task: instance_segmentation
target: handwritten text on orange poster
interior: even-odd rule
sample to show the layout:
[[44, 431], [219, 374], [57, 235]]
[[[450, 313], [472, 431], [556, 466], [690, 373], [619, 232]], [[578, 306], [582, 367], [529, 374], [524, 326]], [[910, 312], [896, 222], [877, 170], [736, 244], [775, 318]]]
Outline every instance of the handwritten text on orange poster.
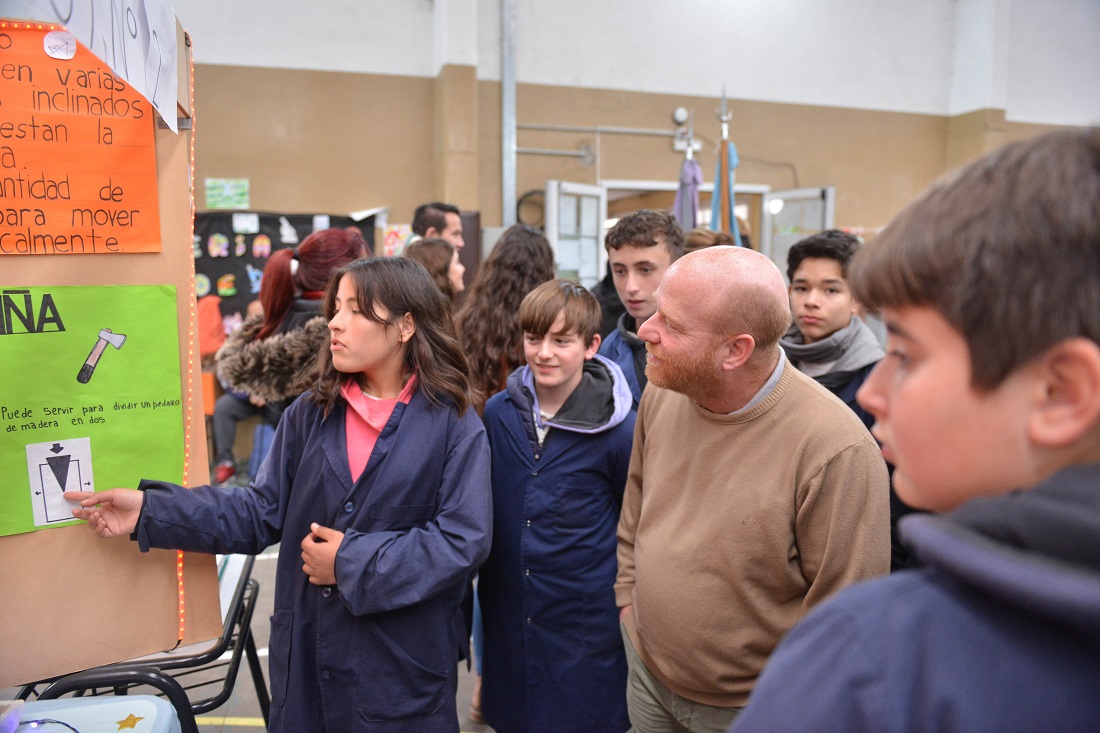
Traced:
[[0, 21], [0, 254], [48, 254], [149, 252], [161, 250], [154, 139], [154, 116], [150, 104], [75, 40], [75, 54], [69, 59], [51, 57], [44, 50], [45, 35], [58, 26]]

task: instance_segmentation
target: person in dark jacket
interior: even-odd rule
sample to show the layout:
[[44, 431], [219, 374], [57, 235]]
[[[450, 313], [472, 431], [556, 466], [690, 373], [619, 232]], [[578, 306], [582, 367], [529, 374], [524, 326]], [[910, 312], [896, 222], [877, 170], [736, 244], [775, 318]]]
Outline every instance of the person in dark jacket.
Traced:
[[657, 311], [655, 292], [669, 266], [683, 255], [685, 247], [684, 232], [668, 211], [640, 210], [621, 217], [604, 238], [615, 288], [625, 311], [619, 319], [617, 327], [601, 344], [599, 354], [617, 363], [622, 370], [632, 394], [635, 409], [647, 383], [645, 343], [637, 336], [638, 328]]
[[1059, 131], [1004, 147], [934, 185], [894, 220], [852, 264], [851, 282], [860, 302], [880, 307], [889, 332], [887, 355], [860, 389], [859, 401], [876, 419], [873, 431], [895, 468], [894, 483], [899, 496], [916, 507], [948, 513], [903, 517], [901, 534], [926, 565], [843, 590], [809, 614], [779, 645], [732, 731], [921, 732], [1095, 731], [1100, 715], [1100, 400], [1100, 151], [1100, 128]]
[[[311, 233], [296, 247], [275, 251], [265, 267], [259, 295], [262, 313], [250, 317], [230, 336], [216, 354], [217, 369], [226, 391], [216, 402], [214, 414], [214, 484], [223, 484], [236, 474], [233, 446], [238, 422], [252, 416], [258, 416], [275, 427], [288, 404], [301, 393], [300, 379], [328, 338], [328, 330], [321, 312], [321, 299], [331, 274], [336, 268], [368, 254], [368, 247], [358, 227], [334, 228]], [[259, 467], [249, 466], [253, 475]]]
[[537, 287], [524, 299], [519, 314], [528, 365], [511, 373], [506, 390], [489, 400], [484, 415], [492, 452], [493, 509], [496, 532], [490, 556], [480, 571], [479, 589], [484, 627], [482, 711], [486, 720], [499, 733], [621, 733], [631, 727], [626, 708], [627, 666], [612, 586], [616, 575], [616, 532], [633, 438], [634, 414], [631, 395], [618, 366], [597, 354], [600, 311], [596, 298], [575, 281], [554, 280]]
[[853, 235], [839, 230], [827, 230], [802, 239], [790, 248], [787, 257], [787, 272], [793, 324], [779, 343], [795, 367], [813, 378], [835, 394], [851, 408], [869, 429], [874, 420], [856, 401], [855, 394], [874, 366], [885, 354], [873, 333], [857, 314], [859, 306], [852, 295], [847, 276], [849, 264], [860, 248], [860, 240]]
[[619, 297], [614, 284], [614, 279], [610, 263], [608, 263], [606, 274], [600, 281], [589, 289], [597, 299], [601, 307], [601, 321], [599, 329], [601, 340], [611, 335], [616, 329], [620, 318], [625, 312], [625, 307]]
[[[874, 422], [874, 417], [857, 403], [856, 394], [874, 367], [884, 355], [878, 339], [858, 315], [859, 306], [852, 294], [848, 278], [849, 264], [862, 245], [855, 235], [834, 229], [820, 232], [803, 239], [791, 247], [787, 256], [790, 303], [794, 322], [779, 344], [796, 368], [812, 377], [843, 401], [870, 430]], [[900, 539], [896, 523], [914, 510], [899, 499], [891, 487], [890, 495], [891, 543], [891, 571], [917, 564]]]
[[452, 330], [449, 305], [421, 266], [403, 258], [359, 260], [338, 270], [324, 298], [331, 348], [320, 355], [312, 390], [291, 405], [278, 425], [272, 449], [251, 488], [216, 489], [205, 485], [191, 490], [160, 481], [142, 480], [140, 489], [66, 494], [82, 506], [73, 511], [103, 537], [133, 534], [143, 552], [151, 547], [252, 554], [280, 541], [270, 645], [271, 732], [459, 731], [455, 703], [458, 661], [468, 643], [460, 603], [473, 571], [487, 556], [491, 540], [490, 460], [484, 427], [471, 409], [465, 361]]
[[[462, 305], [455, 315], [455, 326], [470, 367], [471, 383], [475, 392], [473, 406], [480, 416], [489, 397], [505, 389], [509, 374], [524, 363], [521, 332], [518, 325], [518, 311], [523, 299], [532, 289], [554, 277], [554, 252], [548, 240], [539, 230], [517, 223], [504, 231], [479, 269]], [[480, 611], [476, 596], [471, 590], [473, 605], [472, 637], [477, 674], [469, 708], [469, 719], [477, 725], [485, 722], [481, 710], [481, 634]]]

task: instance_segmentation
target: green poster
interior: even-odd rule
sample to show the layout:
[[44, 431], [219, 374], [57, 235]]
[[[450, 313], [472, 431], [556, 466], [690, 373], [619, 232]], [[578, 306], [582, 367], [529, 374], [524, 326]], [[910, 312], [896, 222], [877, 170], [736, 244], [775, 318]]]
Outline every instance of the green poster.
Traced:
[[207, 178], [204, 182], [207, 209], [248, 209], [250, 205], [250, 179], [244, 178]]
[[56, 287], [0, 288], [0, 465], [0, 537], [73, 523], [70, 504], [61, 496], [63, 491], [134, 487], [142, 477], [180, 482], [184, 466], [184, 445], [175, 287], [169, 286]]

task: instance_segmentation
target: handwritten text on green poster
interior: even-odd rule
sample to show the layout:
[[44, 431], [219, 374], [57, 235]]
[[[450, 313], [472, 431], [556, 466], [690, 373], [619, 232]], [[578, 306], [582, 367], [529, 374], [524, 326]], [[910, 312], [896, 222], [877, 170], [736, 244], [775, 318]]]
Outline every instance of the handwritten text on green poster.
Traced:
[[63, 491], [134, 487], [142, 477], [181, 481], [184, 461], [183, 428], [175, 287], [167, 286], [112, 286], [90, 287], [0, 287], [0, 431], [0, 537], [72, 523], [69, 503], [60, 496]]

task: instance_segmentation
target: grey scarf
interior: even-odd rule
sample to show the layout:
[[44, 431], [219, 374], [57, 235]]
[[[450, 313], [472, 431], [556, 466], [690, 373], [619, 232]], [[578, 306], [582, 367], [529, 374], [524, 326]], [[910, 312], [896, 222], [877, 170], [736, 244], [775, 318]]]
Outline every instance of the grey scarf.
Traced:
[[873, 333], [861, 319], [853, 316], [848, 325], [822, 340], [809, 344], [805, 344], [803, 335], [796, 325], [793, 325], [779, 342], [793, 364], [807, 363], [836, 362], [833, 367], [834, 372], [847, 372], [854, 371], [875, 363], [883, 357], [884, 353]]

